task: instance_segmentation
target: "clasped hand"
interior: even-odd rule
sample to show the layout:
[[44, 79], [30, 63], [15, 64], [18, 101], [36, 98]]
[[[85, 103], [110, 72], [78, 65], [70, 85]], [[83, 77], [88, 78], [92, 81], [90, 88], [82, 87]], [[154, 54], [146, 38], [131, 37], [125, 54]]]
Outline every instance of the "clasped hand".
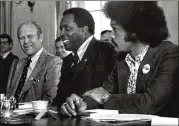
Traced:
[[86, 110], [87, 106], [86, 102], [84, 102], [82, 98], [75, 94], [72, 94], [71, 96], [67, 98], [65, 103], [62, 104], [61, 109], [61, 113], [65, 115], [72, 116], [76, 116], [78, 112], [82, 112], [82, 111]]
[[[78, 112], [81, 112], [87, 109], [87, 103], [83, 101], [83, 99], [77, 95], [76, 94], [72, 94], [71, 96], [67, 98], [65, 103], [62, 104], [61, 109], [61, 113], [65, 115], [72, 116], [76, 116]], [[104, 88], [100, 87], [98, 88], [96, 88], [92, 90], [88, 91], [83, 94], [83, 97], [87, 97], [86, 96], [90, 97], [100, 104], [104, 104], [105, 100], [104, 102], [103, 96], [104, 97], [106, 93], [108, 93]]]

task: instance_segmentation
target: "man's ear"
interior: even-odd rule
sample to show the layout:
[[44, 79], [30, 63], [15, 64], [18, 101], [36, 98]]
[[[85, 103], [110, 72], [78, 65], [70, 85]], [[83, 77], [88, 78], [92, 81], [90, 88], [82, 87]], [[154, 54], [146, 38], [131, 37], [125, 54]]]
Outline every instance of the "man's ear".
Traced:
[[40, 34], [39, 39], [42, 44], [43, 41], [43, 34]]
[[88, 31], [89, 33], [89, 27], [88, 26], [84, 26], [82, 30], [82, 31], [85, 35]]
[[11, 43], [9, 44], [10, 48], [11, 50], [12, 48], [13, 44]]

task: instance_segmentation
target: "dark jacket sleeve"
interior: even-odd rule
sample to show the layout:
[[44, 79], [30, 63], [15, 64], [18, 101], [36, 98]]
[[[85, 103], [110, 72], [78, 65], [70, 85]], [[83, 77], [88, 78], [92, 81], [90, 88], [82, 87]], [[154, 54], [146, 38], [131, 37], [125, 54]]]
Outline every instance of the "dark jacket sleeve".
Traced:
[[[116, 78], [117, 72], [116, 74], [117, 70], [117, 64], [116, 64], [113, 69], [111, 73], [108, 78], [108, 81], [103, 82], [103, 87], [105, 87], [110, 93], [114, 90], [115, 86], [116, 84], [117, 86], [117, 76]], [[86, 95], [83, 99], [87, 104], [87, 109], [90, 109], [103, 108], [103, 106], [99, 105], [96, 101], [91, 98], [87, 96]]]
[[112, 44], [104, 42], [97, 42], [96, 48], [98, 48], [95, 50], [98, 50], [98, 55], [95, 62], [94, 61], [93, 65], [92, 69], [93, 67], [92, 79], [91, 84], [92, 82], [92, 88], [96, 88], [102, 86], [103, 82], [107, 79], [113, 69], [114, 66], [117, 58], [117, 52], [115, 52], [114, 47], [113, 48]]
[[[176, 73], [177, 67], [178, 67], [179, 55], [178, 46], [177, 48], [173, 48], [167, 49], [167, 50], [159, 64], [157, 71], [155, 74], [154, 78], [150, 78], [152, 79], [151, 84], [147, 87], [145, 91], [134, 94], [111, 94], [110, 98], [107, 101], [104, 106], [104, 108], [111, 109], [118, 109], [120, 114], [121, 113], [136, 113], [153, 114], [160, 110], [162, 108], [166, 105], [172, 93], [173, 89], [173, 84], [174, 78], [173, 78]], [[114, 91], [115, 85], [114, 87], [115, 83], [116, 73], [114, 73], [108, 79], [108, 80], [105, 85], [109, 85], [103, 87], [110, 92]], [[118, 78], [118, 80], [122, 80], [124, 78]]]
[[[122, 53], [117, 56], [115, 56], [116, 62], [112, 70], [112, 71], [106, 80], [108, 81], [104, 81], [102, 86], [107, 90], [108, 90], [108, 92], [112, 93], [116, 92], [116, 91], [118, 88], [118, 80], [117, 82], [118, 78], [117, 76], [118, 68], [118, 62], [124, 58], [126, 54], [127, 53]], [[89, 97], [86, 97], [86, 95], [83, 99], [87, 104], [87, 109], [93, 109], [100, 108], [104, 108], [104, 106], [99, 105], [96, 101]]]

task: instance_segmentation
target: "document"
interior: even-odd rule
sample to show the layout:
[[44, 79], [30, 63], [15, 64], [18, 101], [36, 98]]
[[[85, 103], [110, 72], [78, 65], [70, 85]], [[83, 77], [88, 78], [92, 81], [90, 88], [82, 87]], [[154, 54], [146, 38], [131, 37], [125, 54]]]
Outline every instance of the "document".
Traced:
[[162, 117], [161, 117], [155, 117], [152, 119], [151, 126], [178, 126], [179, 124], [179, 119], [177, 118]]
[[77, 113], [78, 116], [92, 116], [93, 114], [97, 115], [95, 114], [99, 115], [112, 114], [118, 114], [118, 110], [114, 110], [102, 109], [92, 109], [90, 110], [85, 110], [82, 112]]
[[18, 103], [18, 109], [32, 109], [32, 103], [30, 102], [25, 102], [21, 103]]
[[95, 112], [97, 113], [92, 113], [88, 116], [82, 118], [84, 119], [91, 120], [99, 122], [113, 122], [117, 121], [115, 122], [122, 121], [139, 121], [137, 120], [142, 121], [152, 121], [152, 118], [157, 117], [159, 117], [154, 115], [138, 114], [119, 114], [117, 110], [91, 110], [90, 111], [88, 110], [87, 112]]
[[28, 114], [33, 112], [32, 103], [30, 102], [25, 102], [21, 103], [18, 103], [18, 108], [13, 111], [14, 114], [21, 115]]

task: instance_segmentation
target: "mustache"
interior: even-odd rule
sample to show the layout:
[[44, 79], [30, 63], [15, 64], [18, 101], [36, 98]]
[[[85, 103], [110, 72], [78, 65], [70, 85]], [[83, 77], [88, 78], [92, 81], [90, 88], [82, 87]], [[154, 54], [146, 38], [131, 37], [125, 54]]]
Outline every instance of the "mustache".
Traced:
[[117, 47], [118, 47], [118, 45], [114, 40], [112, 37], [112, 41], [111, 41], [114, 46]]

